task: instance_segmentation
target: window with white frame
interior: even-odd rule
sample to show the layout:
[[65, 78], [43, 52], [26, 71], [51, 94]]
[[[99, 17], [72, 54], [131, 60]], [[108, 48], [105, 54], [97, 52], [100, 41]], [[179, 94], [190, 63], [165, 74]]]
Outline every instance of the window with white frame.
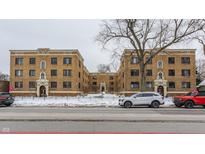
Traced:
[[161, 60], [157, 62], [157, 68], [163, 68], [163, 60], [162, 62]]
[[44, 80], [45, 79], [46, 79], [45, 71], [44, 73], [43, 71], [40, 75], [40, 79]]
[[46, 69], [46, 63], [43, 59], [40, 63], [40, 69]]

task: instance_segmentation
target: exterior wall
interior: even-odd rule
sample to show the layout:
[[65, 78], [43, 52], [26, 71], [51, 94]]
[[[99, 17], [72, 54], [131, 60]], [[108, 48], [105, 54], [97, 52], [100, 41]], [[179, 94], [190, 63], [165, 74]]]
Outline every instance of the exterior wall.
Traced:
[[[74, 95], [81, 94], [83, 91], [83, 72], [85, 68], [83, 64], [83, 60], [81, 56], [77, 50], [67, 51], [63, 51], [44, 49], [37, 49], [39, 50], [31, 51], [11, 51], [11, 60], [10, 71], [11, 69], [10, 76], [11, 84], [14, 89], [13, 93], [15, 94], [13, 95], [37, 95], [37, 87], [35, 88], [29, 88], [29, 81], [33, 81], [36, 82], [40, 77], [41, 72], [45, 72], [46, 74], [46, 79], [48, 82], [48, 95]], [[23, 65], [16, 65], [14, 60], [18, 57], [22, 57], [23, 59]], [[63, 58], [66, 57], [71, 57], [72, 59], [72, 63], [70, 64], [63, 64]], [[72, 88], [68, 89], [63, 88], [63, 82], [65, 81], [70, 81]], [[72, 75], [70, 76], [63, 76], [63, 71], [64, 69], [68, 69], [72, 70]], [[23, 70], [23, 76], [21, 77], [16, 77], [15, 74], [15, 70], [16, 70], [19, 69]], [[23, 88], [17, 89], [19, 88], [15, 88], [15, 82], [17, 81], [22, 81], [23, 83]], [[40, 69], [40, 63], [42, 60], [46, 62], [46, 68], [44, 69]], [[29, 74], [29, 70], [32, 69], [36, 71], [35, 76], [30, 78]], [[29, 58], [36, 58], [36, 64], [29, 64]], [[50, 83], [52, 82], [57, 82], [57, 88], [53, 89], [52, 90]], [[57, 64], [51, 64], [51, 58], [53, 57], [57, 57]], [[57, 72], [57, 76], [51, 76], [51, 70], [56, 68]], [[79, 75], [80, 72], [80, 77]], [[79, 86], [80, 83], [80, 88]]]
[[[89, 78], [89, 93], [97, 93], [102, 92], [115, 93], [117, 90], [117, 74], [115, 73], [90, 73]], [[102, 87], [104, 87], [104, 90], [102, 90]], [[96, 85], [93, 84], [96, 83]]]
[[[104, 87], [104, 91], [108, 93], [115, 93], [129, 95], [139, 91], [139, 88], [132, 88], [130, 84], [133, 82], [140, 82], [140, 76], [131, 76], [131, 69], [139, 69], [139, 64], [131, 64], [131, 58], [136, 54], [129, 50], [125, 50], [121, 58], [121, 63], [119, 68], [116, 73], [89, 73], [89, 72], [84, 64], [84, 61], [78, 50], [57, 50], [45, 48], [41, 48], [36, 50], [10, 50], [10, 82], [13, 89], [13, 94], [20, 96], [38, 96], [40, 89], [42, 85], [46, 88], [47, 95], [52, 96], [73, 96], [81, 94], [93, 93], [97, 93], [102, 92], [102, 87]], [[152, 69], [152, 76], [147, 76], [146, 81], [152, 82], [152, 87], [144, 89], [147, 91], [156, 91], [159, 85], [163, 82], [164, 91], [169, 95], [180, 95], [185, 93], [191, 90], [196, 86], [195, 63], [195, 49], [166, 49], [165, 52], [158, 55], [152, 60], [152, 63], [147, 65], [146, 69]], [[189, 69], [191, 73], [189, 77], [185, 77], [181, 75], [181, 69]], [[190, 64], [181, 64], [181, 57], [190, 57]], [[68, 57], [72, 58], [72, 64], [63, 64], [63, 57]], [[72, 70], [72, 76], [63, 76], [63, 69], [68, 69]], [[15, 65], [15, 59], [22, 56], [23, 60], [23, 65]], [[23, 70], [23, 77], [15, 77], [15, 70], [19, 70], [17, 69]], [[63, 87], [63, 81], [70, 81], [72, 86], [72, 87], [68, 89]], [[15, 81], [23, 81], [23, 88], [15, 88]], [[181, 83], [183, 82], [188, 82], [192, 83], [190, 88], [182, 88]], [[175, 57], [175, 64], [168, 64], [168, 57]], [[168, 69], [175, 69], [175, 76], [168, 76]], [[159, 72], [163, 72], [164, 76], [163, 80], [158, 81], [157, 77]], [[36, 88], [29, 88], [29, 82], [31, 81], [36, 82]], [[41, 70], [40, 66], [41, 61], [46, 61], [46, 68]], [[45, 72], [46, 76], [46, 80], [40, 80], [40, 76], [41, 72]], [[34, 78], [29, 76], [29, 70], [36, 70]], [[35, 64], [29, 64], [29, 58], [33, 58], [37, 59]], [[157, 68], [157, 62], [161, 60], [163, 63], [163, 68]], [[57, 76], [51, 76], [51, 70], [56, 68], [57, 72]], [[51, 64], [51, 58], [57, 57], [57, 64]], [[168, 85], [169, 82], [175, 82], [175, 88], [169, 88]], [[51, 88], [51, 82], [57, 82], [57, 88]], [[92, 84], [96, 81], [96, 85]], [[149, 50], [146, 52], [149, 53]]]
[[[147, 76], [146, 79], [147, 82], [152, 82], [153, 84], [152, 88], [148, 88], [144, 89], [147, 91], [151, 91], [155, 90], [155, 81], [157, 78], [158, 73], [161, 72], [164, 74], [164, 80], [167, 84], [165, 88], [166, 88], [168, 96], [169, 95], [178, 95], [186, 93], [191, 90], [196, 86], [195, 62], [195, 50], [190, 50], [186, 51], [186, 50], [179, 49], [179, 51], [169, 49], [171, 50], [166, 50], [166, 52], [160, 54], [153, 58], [151, 64], [147, 64], [146, 69], [151, 69], [152, 71], [152, 76]], [[139, 91], [139, 88], [134, 88], [136, 89], [131, 88], [130, 83], [133, 82], [140, 82], [140, 77], [138, 76], [131, 76], [131, 69], [138, 69], [139, 71], [139, 64], [131, 64], [131, 58], [136, 55], [129, 51], [125, 51], [121, 59], [121, 65], [118, 71], [118, 92], [124, 94], [129, 95], [138, 91]], [[183, 69], [189, 69], [190, 71], [190, 75], [189, 77], [185, 77], [181, 75], [181, 70]], [[181, 62], [181, 58], [183, 57], [190, 57], [190, 64], [182, 64]], [[181, 83], [184, 82], [190, 82], [192, 87], [188, 88], [182, 88]], [[168, 61], [168, 57], [175, 57], [175, 64], [169, 64]], [[170, 69], [174, 69], [175, 71], [175, 76], [169, 76], [168, 74], [168, 70]], [[159, 69], [158, 67], [157, 69], [157, 62], [161, 60], [163, 63], [163, 68]], [[168, 88], [168, 82], [175, 82], [175, 88]], [[124, 89], [123, 86], [123, 82], [124, 84]]]

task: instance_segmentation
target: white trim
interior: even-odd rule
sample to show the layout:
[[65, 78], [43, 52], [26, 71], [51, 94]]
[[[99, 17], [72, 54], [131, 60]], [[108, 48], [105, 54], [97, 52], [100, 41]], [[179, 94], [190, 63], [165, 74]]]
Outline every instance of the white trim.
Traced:
[[9, 93], [36, 93], [36, 91], [12, 91]]
[[81, 91], [49, 91], [49, 93], [84, 93]]
[[169, 91], [166, 93], [188, 93], [188, 91]]

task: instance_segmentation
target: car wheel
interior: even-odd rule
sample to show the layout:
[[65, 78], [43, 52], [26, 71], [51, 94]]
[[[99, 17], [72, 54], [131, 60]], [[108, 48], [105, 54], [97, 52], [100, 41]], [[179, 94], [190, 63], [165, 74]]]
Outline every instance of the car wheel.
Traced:
[[188, 108], [189, 109], [193, 108], [194, 104], [193, 101], [186, 101], [185, 104], [185, 108]]
[[160, 104], [158, 101], [154, 101], [151, 103], [151, 107], [154, 108], [159, 108]]
[[10, 104], [5, 104], [7, 107], [12, 105]]
[[176, 107], [182, 107], [184, 105], [182, 104], [175, 104]]
[[126, 101], [124, 104], [124, 107], [127, 108], [131, 108], [132, 104], [130, 101]]

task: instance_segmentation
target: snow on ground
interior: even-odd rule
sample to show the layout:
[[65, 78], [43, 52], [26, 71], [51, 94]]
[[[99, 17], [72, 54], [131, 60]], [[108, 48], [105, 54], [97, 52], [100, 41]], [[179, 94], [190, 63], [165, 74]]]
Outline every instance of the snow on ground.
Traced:
[[[99, 94], [90, 94], [86, 96], [68, 97], [48, 97], [44, 98], [40, 97], [15, 97], [14, 106], [68, 106], [72, 107], [77, 106], [103, 106], [107, 107], [112, 106], [118, 106], [118, 101], [120, 97], [120, 96], [109, 94], [103, 94], [105, 95]], [[168, 106], [173, 105], [173, 102], [171, 97], [169, 98], [165, 98], [165, 106]]]

